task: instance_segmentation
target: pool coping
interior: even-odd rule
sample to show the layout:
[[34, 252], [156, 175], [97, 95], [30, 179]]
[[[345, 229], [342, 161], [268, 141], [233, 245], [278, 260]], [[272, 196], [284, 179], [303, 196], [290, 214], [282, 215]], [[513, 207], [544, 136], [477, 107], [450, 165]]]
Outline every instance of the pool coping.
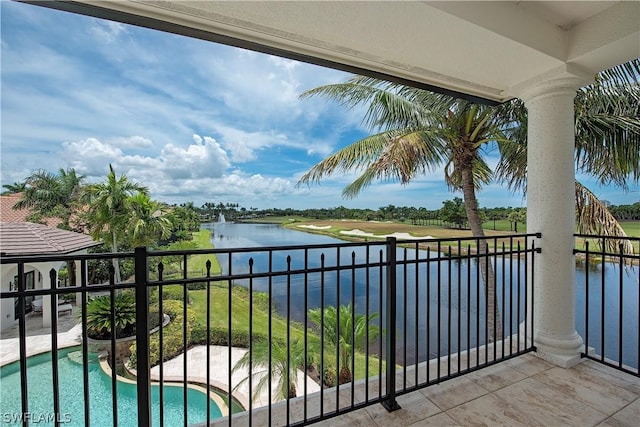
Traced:
[[[198, 391], [209, 396], [209, 398], [215, 402], [221, 412], [221, 417], [225, 417], [229, 415], [229, 408], [220, 396], [211, 391], [207, 391], [204, 387], [187, 382], [187, 387]], [[106, 353], [102, 353], [97, 356], [100, 362], [100, 366], [104, 373], [111, 377], [113, 371], [108, 363]], [[177, 381], [173, 379], [169, 379], [166, 381], [159, 382], [153, 380], [152, 385], [177, 387], [181, 387], [185, 384], [181, 380]], [[137, 384], [137, 382], [131, 379], [115, 374], [116, 380], [130, 384]], [[126, 372], [132, 373], [125, 365]]]

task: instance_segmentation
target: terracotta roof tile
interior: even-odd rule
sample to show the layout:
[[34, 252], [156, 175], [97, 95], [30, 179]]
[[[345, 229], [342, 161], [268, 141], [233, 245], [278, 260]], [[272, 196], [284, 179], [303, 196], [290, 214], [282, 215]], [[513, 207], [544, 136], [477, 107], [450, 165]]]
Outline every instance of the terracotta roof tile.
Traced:
[[44, 225], [25, 222], [0, 222], [0, 252], [3, 256], [20, 255], [49, 254], [64, 254], [99, 245], [100, 243], [93, 240], [90, 236], [83, 234], [50, 227]]
[[[27, 218], [30, 213], [30, 209], [22, 209], [16, 210], [12, 208], [22, 197], [22, 193], [17, 193], [13, 194], [0, 196], [0, 222], [27, 222]], [[55, 227], [61, 223], [61, 220], [57, 218], [44, 218], [45, 224], [51, 227]]]

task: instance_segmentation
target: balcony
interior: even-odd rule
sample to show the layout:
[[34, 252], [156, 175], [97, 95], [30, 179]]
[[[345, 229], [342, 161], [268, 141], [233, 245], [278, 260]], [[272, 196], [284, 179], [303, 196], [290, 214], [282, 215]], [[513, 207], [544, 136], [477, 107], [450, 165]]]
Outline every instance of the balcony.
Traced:
[[[127, 424], [129, 414], [142, 425], [299, 425], [466, 425], [470, 424], [511, 425], [633, 425], [640, 408], [640, 378], [638, 374], [638, 257], [593, 248], [596, 236], [581, 236], [575, 255], [594, 267], [578, 282], [579, 331], [584, 340], [583, 362], [568, 370], [536, 357], [536, 287], [535, 262], [544, 248], [536, 248], [537, 234], [476, 239], [446, 239], [355, 243], [199, 251], [118, 253], [117, 258], [133, 265], [134, 276], [117, 284], [111, 267], [108, 283], [89, 283], [97, 261], [109, 266], [114, 254], [60, 256], [2, 257], [2, 267], [18, 277], [17, 289], [2, 289], [1, 300], [16, 303], [17, 325], [2, 332], [3, 409], [8, 374], [16, 380], [13, 407], [2, 422], [55, 420], [83, 425]], [[133, 365], [119, 351], [121, 339], [110, 338], [100, 351], [87, 335], [87, 299], [100, 294], [113, 301], [126, 291], [135, 293], [136, 337]], [[77, 287], [59, 287], [55, 269], [46, 274], [43, 288], [25, 290], [25, 274], [54, 260], [76, 263]], [[27, 300], [39, 296], [55, 308], [57, 299], [74, 297], [73, 314], [50, 312], [24, 314]], [[101, 382], [110, 395], [105, 408], [95, 409], [94, 383]], [[211, 260], [205, 271], [194, 271], [191, 265], [194, 255]], [[43, 382], [49, 391], [44, 403], [34, 401]], [[281, 393], [280, 381], [295, 385], [295, 393]], [[169, 259], [179, 260], [179, 272], [169, 269]], [[67, 372], [68, 359], [77, 364], [75, 374]], [[134, 409], [123, 407], [127, 389]], [[177, 422], [169, 417], [176, 406], [180, 411]], [[337, 335], [331, 332], [332, 321], [341, 326]], [[182, 321], [198, 315], [200, 324]], [[51, 327], [43, 327], [43, 316], [49, 316]], [[344, 367], [353, 377], [340, 379]], [[170, 293], [177, 301], [158, 297]], [[595, 259], [609, 261], [606, 268]], [[212, 273], [217, 262], [221, 273]], [[237, 364], [244, 355], [246, 364]], [[486, 292], [485, 280], [492, 284]]]

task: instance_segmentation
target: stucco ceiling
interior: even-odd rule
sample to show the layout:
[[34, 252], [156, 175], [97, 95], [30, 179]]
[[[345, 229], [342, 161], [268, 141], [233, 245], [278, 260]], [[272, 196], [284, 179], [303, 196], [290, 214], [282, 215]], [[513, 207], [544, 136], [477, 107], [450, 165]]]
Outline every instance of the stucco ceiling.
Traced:
[[53, 2], [45, 5], [109, 18], [282, 55], [354, 71], [367, 70], [380, 74], [500, 102], [513, 96], [513, 88], [546, 73], [561, 69], [579, 74], [590, 75], [640, 56], [640, 1], [523, 1], [519, 2], [497, 1], [446, 1], [440, 2], [418, 1], [171, 1], [129, 0], [114, 2], [105, 1]]

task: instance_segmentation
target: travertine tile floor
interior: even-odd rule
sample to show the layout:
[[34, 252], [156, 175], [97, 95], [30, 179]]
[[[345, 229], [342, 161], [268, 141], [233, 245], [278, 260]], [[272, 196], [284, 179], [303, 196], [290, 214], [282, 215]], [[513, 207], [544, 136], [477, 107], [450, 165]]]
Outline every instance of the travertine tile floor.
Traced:
[[571, 369], [563, 369], [550, 364], [530, 353], [503, 363], [422, 390], [399, 396], [397, 400], [402, 409], [389, 413], [379, 404], [316, 424], [320, 426], [352, 427], [356, 426], [379, 427], [400, 426], [406, 427], [431, 426], [621, 426], [640, 426], [640, 379], [588, 360]]

